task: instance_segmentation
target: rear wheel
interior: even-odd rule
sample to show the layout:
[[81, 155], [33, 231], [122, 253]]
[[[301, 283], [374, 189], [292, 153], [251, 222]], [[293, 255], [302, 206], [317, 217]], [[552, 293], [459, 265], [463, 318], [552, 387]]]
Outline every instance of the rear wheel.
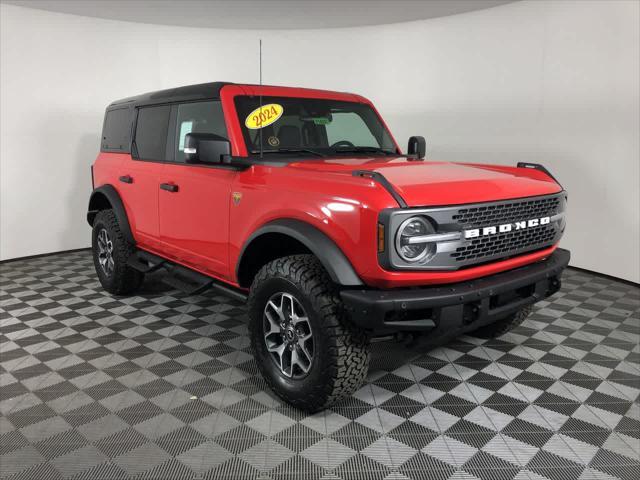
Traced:
[[488, 325], [486, 325], [472, 332], [471, 335], [483, 338], [496, 338], [510, 331], [520, 325], [530, 314], [532, 310], [532, 306], [527, 306], [511, 315]]
[[127, 265], [127, 260], [135, 251], [135, 246], [126, 240], [120, 228], [114, 213], [110, 208], [99, 212], [96, 216], [93, 224], [92, 243], [94, 266], [100, 282], [104, 289], [113, 294], [119, 295], [130, 294], [139, 288], [144, 278], [143, 274]]
[[260, 372], [275, 393], [294, 406], [311, 412], [326, 408], [352, 393], [361, 385], [368, 371], [369, 355], [369, 338], [365, 332], [352, 326], [346, 318], [341, 301], [332, 283], [321, 264], [313, 255], [295, 255], [274, 260], [263, 267], [254, 279], [248, 301], [251, 341]]

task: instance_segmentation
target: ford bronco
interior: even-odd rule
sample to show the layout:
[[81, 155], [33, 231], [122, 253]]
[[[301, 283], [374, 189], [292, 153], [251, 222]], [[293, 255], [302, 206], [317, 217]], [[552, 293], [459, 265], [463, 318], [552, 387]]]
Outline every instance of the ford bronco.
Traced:
[[565, 227], [566, 192], [542, 165], [521, 163], [511, 167], [425, 160], [425, 138], [411, 137], [404, 155], [371, 101], [355, 94], [306, 89], [216, 82], [155, 92], [113, 102], [106, 108], [100, 151], [92, 168], [93, 188], [86, 217], [93, 230], [92, 244], [95, 267], [101, 286], [114, 295], [135, 293], [147, 273], [163, 268], [167, 284], [193, 295], [213, 286], [247, 301], [250, 337], [259, 370], [275, 393], [292, 405], [312, 412], [326, 407], [357, 390], [367, 373], [371, 339], [386, 336], [428, 338], [466, 333], [487, 337], [499, 336], [520, 324], [531, 311], [531, 305], [557, 291], [570, 253], [557, 247]]

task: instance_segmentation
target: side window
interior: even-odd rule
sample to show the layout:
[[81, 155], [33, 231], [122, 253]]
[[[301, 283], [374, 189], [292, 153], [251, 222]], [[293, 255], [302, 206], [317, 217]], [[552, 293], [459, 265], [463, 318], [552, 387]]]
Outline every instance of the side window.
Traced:
[[205, 102], [199, 102], [187, 103], [178, 105], [176, 125], [175, 158], [176, 162], [184, 162], [184, 150], [185, 138], [188, 133], [209, 133], [218, 135], [227, 138], [227, 133], [220, 101], [207, 101]]
[[139, 109], [135, 137], [135, 146], [137, 150], [138, 158], [144, 160], [153, 160], [162, 161], [166, 160], [166, 147], [169, 119], [170, 111], [171, 107], [167, 105], [161, 106], [144, 107]]
[[347, 139], [356, 146], [363, 146], [380, 147], [378, 142], [360, 115], [354, 112], [336, 112], [332, 114], [332, 121], [326, 125], [326, 131], [329, 145], [332, 145], [339, 141]]
[[131, 123], [131, 116], [129, 108], [122, 108], [106, 111], [102, 136], [101, 150], [115, 152], [128, 152], [130, 147]]

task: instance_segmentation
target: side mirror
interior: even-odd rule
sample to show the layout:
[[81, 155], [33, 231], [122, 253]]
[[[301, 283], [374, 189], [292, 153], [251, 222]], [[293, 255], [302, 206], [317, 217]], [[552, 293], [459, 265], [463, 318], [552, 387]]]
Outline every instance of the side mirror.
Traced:
[[229, 162], [231, 150], [230, 143], [227, 139], [218, 135], [207, 133], [188, 133], [185, 137], [184, 148], [185, 162], [190, 164], [197, 163], [217, 164]]
[[420, 159], [424, 158], [426, 153], [426, 142], [424, 137], [420, 136], [413, 136], [409, 138], [408, 145], [408, 155], [416, 156], [414, 158]]

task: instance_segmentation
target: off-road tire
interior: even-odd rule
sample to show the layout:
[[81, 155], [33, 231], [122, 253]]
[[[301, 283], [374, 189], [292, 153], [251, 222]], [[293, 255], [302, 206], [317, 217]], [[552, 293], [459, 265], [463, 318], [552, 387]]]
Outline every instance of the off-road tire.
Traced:
[[[324, 409], [349, 396], [360, 387], [368, 372], [369, 358], [369, 338], [366, 332], [350, 324], [346, 316], [343, 305], [333, 283], [319, 261], [312, 255], [295, 255], [277, 259], [265, 265], [254, 278], [248, 299], [249, 327], [252, 346], [260, 372], [271, 389], [286, 402], [309, 413]], [[285, 292], [294, 296], [302, 305], [310, 321], [314, 338], [313, 362], [306, 377], [298, 379], [288, 378], [280, 370], [267, 350], [264, 338], [263, 318], [265, 306], [271, 296], [278, 292]]]
[[[94, 264], [97, 275], [101, 284], [105, 290], [112, 294], [119, 295], [131, 294], [137, 290], [143, 282], [144, 274], [127, 265], [127, 260], [135, 251], [135, 246], [126, 240], [121, 230], [114, 212], [110, 208], [99, 212], [96, 216], [93, 223], [92, 240], [92, 247]], [[100, 264], [98, 257], [98, 235], [102, 228], [106, 230], [113, 244], [112, 256], [114, 265], [112, 274], [108, 275]]]
[[479, 328], [471, 333], [471, 335], [482, 338], [486, 338], [486, 339], [498, 337], [510, 331], [521, 324], [530, 314], [532, 310], [532, 306], [527, 306], [509, 316], [488, 325]]

